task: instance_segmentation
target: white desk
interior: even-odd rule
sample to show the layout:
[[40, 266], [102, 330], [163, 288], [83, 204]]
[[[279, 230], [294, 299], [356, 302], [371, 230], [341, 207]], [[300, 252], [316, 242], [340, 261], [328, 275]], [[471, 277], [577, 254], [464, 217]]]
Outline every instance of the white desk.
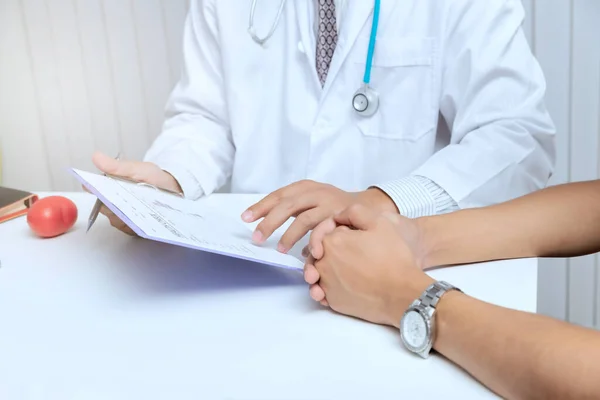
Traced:
[[[102, 215], [87, 236], [84, 229], [95, 197], [82, 193], [64, 194], [78, 203], [79, 221], [69, 233], [54, 239], [37, 239], [29, 230], [24, 217], [0, 225], [0, 399], [98, 400], [205, 399], [354, 399], [485, 398], [494, 396], [458, 368], [437, 355], [425, 361], [410, 354], [402, 346], [397, 331], [323, 310], [310, 300], [302, 276], [298, 273], [129, 237], [111, 228]], [[434, 277], [451, 281], [468, 293], [492, 303], [528, 311], [536, 310], [537, 260], [521, 260], [442, 269], [431, 272]], [[211, 201], [230, 208], [236, 216], [257, 197], [216, 195]]]

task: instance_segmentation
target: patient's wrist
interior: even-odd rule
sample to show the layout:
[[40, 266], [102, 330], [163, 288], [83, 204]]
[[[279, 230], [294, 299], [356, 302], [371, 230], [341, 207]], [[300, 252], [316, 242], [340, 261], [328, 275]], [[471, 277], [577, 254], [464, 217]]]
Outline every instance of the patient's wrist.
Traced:
[[438, 218], [435, 216], [418, 217], [414, 220], [417, 227], [417, 244], [415, 257], [417, 261], [417, 265], [423, 270], [427, 270], [436, 266], [435, 254], [438, 247], [439, 233], [436, 227]]
[[388, 324], [397, 328], [399, 327], [402, 316], [413, 301], [419, 298], [424, 291], [434, 282], [434, 279], [422, 272], [415, 270], [414, 274], [412, 273], [399, 285], [395, 287], [394, 293], [389, 293], [387, 297], [389, 300], [386, 311]]

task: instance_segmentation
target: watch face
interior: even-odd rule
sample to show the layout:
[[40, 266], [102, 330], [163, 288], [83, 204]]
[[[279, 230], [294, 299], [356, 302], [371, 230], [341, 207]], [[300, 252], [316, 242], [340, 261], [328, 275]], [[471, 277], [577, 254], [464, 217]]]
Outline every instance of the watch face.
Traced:
[[428, 335], [428, 331], [426, 322], [423, 316], [418, 311], [409, 311], [402, 320], [402, 335], [407, 345], [415, 349], [419, 349], [426, 345]]

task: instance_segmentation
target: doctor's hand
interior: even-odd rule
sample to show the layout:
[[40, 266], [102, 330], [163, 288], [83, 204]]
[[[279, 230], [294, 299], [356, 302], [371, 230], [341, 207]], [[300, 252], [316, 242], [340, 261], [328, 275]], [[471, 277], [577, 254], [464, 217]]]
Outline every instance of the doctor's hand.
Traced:
[[270, 194], [246, 210], [241, 216], [244, 221], [250, 223], [264, 218], [257, 226], [253, 235], [253, 240], [259, 244], [264, 242], [291, 217], [295, 217], [295, 220], [286, 231], [281, 238], [278, 245], [278, 250], [283, 253], [287, 252], [304, 236], [321, 222], [355, 203], [363, 204], [377, 210], [394, 212], [398, 212], [394, 203], [386, 194], [378, 189], [369, 189], [363, 192], [353, 193], [347, 192], [330, 185], [307, 180], [303, 180], [284, 187]]
[[[326, 220], [321, 223], [312, 231], [308, 245], [303, 249], [303, 255], [307, 258], [304, 269], [304, 279], [310, 286], [310, 296], [324, 306], [328, 305], [323, 288], [319, 285], [320, 275], [315, 265], [320, 260], [326, 255], [324, 245], [326, 238], [338, 229], [362, 229], [352, 225], [352, 221], [363, 222], [369, 219], [375, 221], [383, 218], [393, 224], [394, 230], [393, 240], [399, 245], [407, 246], [415, 258], [415, 262], [418, 268], [425, 269], [427, 265], [425, 259], [427, 250], [424, 239], [425, 235], [419, 219], [410, 219], [398, 214], [386, 212], [378, 213], [358, 205], [344, 211], [340, 214]], [[365, 216], [359, 216], [362, 212]]]
[[[310, 267], [318, 277], [318, 284], [326, 300], [325, 305], [329, 305], [334, 311], [376, 323], [389, 325], [397, 327], [404, 312], [411, 302], [418, 297], [433, 280], [425, 274], [420, 266], [420, 255], [415, 251], [416, 237], [409, 241], [403, 225], [408, 219], [395, 215], [375, 212], [361, 205], [355, 205], [335, 216], [335, 226], [329, 223], [327, 232], [322, 239], [322, 257], [306, 267], [305, 274], [311, 274]], [[316, 234], [324, 233], [316, 230]]]
[[[153, 163], [136, 161], [117, 160], [103, 153], [97, 152], [93, 156], [92, 161], [99, 170], [105, 174], [123, 178], [137, 182], [147, 183], [157, 187], [177, 192], [182, 192], [181, 188], [173, 176], [161, 169]], [[105, 206], [103, 204], [101, 211], [109, 220], [111, 225], [125, 233], [133, 236], [137, 235], [129, 227]]]

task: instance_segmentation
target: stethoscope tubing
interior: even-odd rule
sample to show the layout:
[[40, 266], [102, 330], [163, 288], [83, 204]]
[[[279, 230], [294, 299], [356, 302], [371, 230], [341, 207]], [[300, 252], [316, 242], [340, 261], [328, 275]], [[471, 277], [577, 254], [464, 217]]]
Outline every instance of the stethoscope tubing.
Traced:
[[378, 25], [379, 21], [380, 5], [380, 0], [374, 0], [374, 7], [370, 37], [368, 50], [366, 64], [363, 81], [367, 85], [370, 83], [372, 64], [374, 53], [377, 35]]
[[[362, 96], [366, 102], [367, 107], [361, 110], [354, 106], [355, 110], [360, 114], [371, 116], [378, 109], [378, 96], [376, 92], [370, 88], [371, 73], [377, 35], [379, 21], [380, 7], [380, 0], [374, 0], [374, 5], [371, 29], [364, 73], [363, 78], [363, 84], [352, 99], [354, 105], [354, 99], [358, 96]], [[249, 18], [248, 31], [253, 40], [262, 46], [274, 33], [279, 23], [286, 1], [287, 0], [281, 0], [280, 5], [275, 20], [265, 38], [259, 38], [256, 33], [254, 25], [254, 16], [257, 3], [258, 0], [253, 0], [251, 6]]]

